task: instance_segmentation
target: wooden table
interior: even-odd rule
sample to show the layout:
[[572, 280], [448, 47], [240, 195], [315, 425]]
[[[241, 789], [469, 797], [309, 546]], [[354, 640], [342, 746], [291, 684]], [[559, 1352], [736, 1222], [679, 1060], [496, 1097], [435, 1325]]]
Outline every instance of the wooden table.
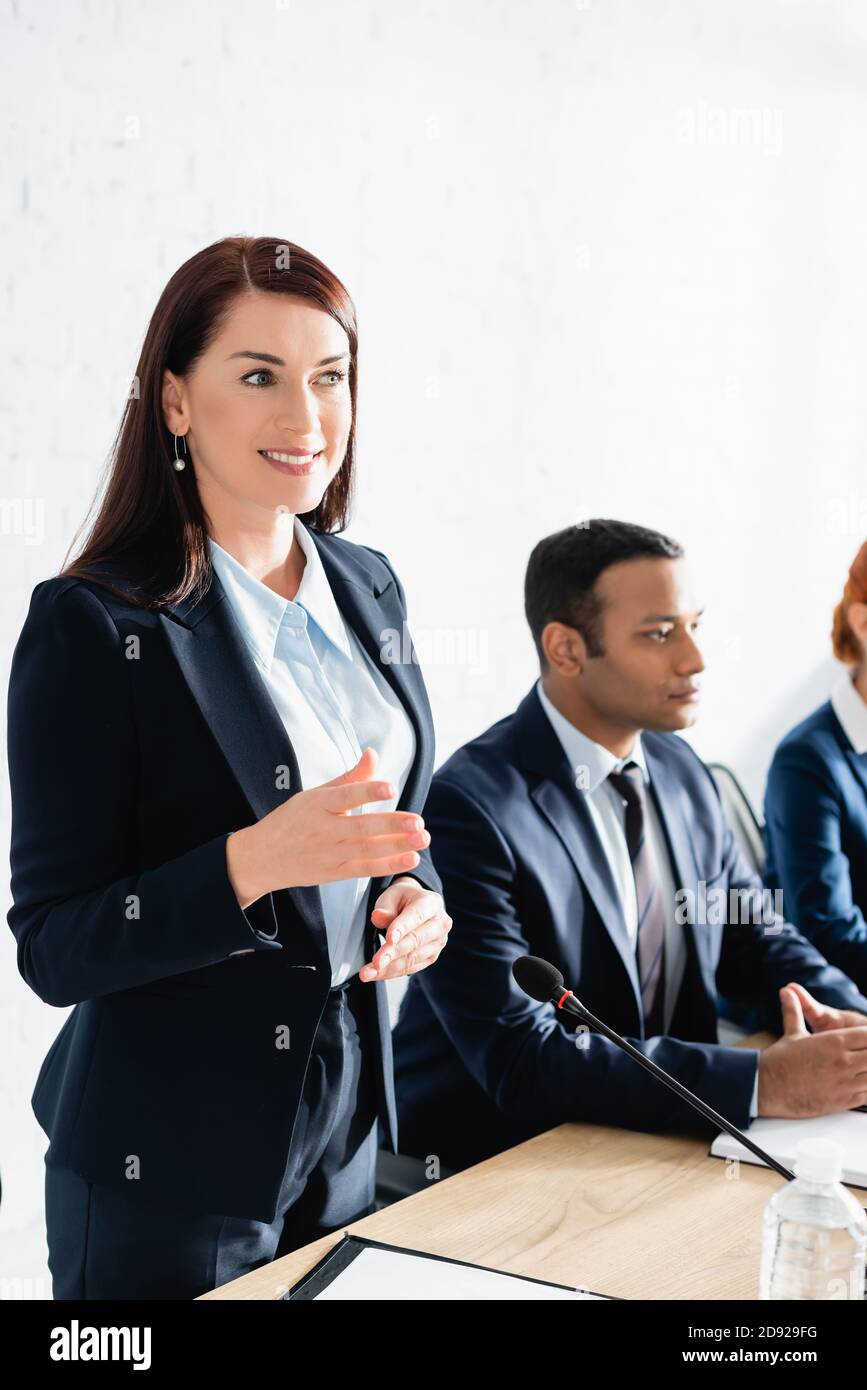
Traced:
[[[757, 1296], [764, 1205], [784, 1180], [771, 1170], [709, 1158], [707, 1138], [647, 1134], [599, 1125], [566, 1123], [352, 1224], [344, 1229], [377, 1240], [629, 1299], [754, 1300]], [[206, 1294], [200, 1299], [278, 1299], [343, 1237], [342, 1229]], [[764, 1046], [772, 1040], [768, 1034], [745, 1039], [741, 1046]]]

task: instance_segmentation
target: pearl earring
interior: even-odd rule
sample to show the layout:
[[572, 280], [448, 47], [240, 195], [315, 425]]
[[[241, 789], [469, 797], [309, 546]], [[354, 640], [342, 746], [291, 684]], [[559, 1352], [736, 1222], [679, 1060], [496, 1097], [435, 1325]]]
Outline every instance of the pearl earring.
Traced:
[[[177, 449], [179, 436], [174, 435], [175, 449], [175, 453], [174, 466], [175, 470], [180, 471], [184, 469], [186, 465], [184, 459], [179, 458]], [[187, 447], [185, 443], [185, 436], [179, 437], [184, 440], [184, 446], [185, 454], [187, 451]]]

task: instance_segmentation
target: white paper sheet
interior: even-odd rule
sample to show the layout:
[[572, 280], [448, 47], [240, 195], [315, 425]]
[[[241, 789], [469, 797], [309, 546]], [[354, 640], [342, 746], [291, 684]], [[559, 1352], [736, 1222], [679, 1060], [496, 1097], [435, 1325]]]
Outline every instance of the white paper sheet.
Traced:
[[316, 1300], [426, 1300], [549, 1301], [600, 1300], [602, 1295], [558, 1288], [497, 1272], [493, 1272], [438, 1259], [429, 1259], [415, 1254], [370, 1248], [362, 1250], [350, 1264], [322, 1291], [316, 1295]]
[[[800, 1119], [761, 1118], [754, 1120], [746, 1132], [750, 1138], [779, 1162], [791, 1170], [794, 1166], [796, 1145], [805, 1138], [829, 1138], [841, 1144], [845, 1154], [842, 1176], [843, 1183], [867, 1189], [867, 1113], [849, 1110], [833, 1115]], [[722, 1158], [735, 1158], [759, 1166], [768, 1166], [727, 1133], [721, 1132], [711, 1145], [711, 1155]]]

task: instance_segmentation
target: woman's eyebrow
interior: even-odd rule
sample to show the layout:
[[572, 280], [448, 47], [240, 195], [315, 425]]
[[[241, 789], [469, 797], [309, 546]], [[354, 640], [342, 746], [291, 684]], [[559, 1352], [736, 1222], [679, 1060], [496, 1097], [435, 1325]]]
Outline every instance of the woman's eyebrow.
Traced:
[[[263, 352], [256, 352], [249, 350], [242, 350], [229, 355], [226, 361], [241, 357], [265, 362], [276, 365], [285, 366], [284, 360], [275, 355]], [[337, 355], [323, 359], [315, 365], [321, 367], [340, 360], [350, 355], [347, 350]]]

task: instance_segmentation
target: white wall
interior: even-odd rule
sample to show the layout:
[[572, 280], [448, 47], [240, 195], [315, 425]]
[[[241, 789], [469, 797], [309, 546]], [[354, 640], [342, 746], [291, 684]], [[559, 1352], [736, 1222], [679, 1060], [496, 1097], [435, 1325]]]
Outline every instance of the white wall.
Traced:
[[[362, 339], [359, 503], [349, 536], [389, 552], [407, 588], [413, 634], [433, 650], [425, 668], [443, 756], [514, 707], [535, 677], [534, 651], [522, 615], [523, 566], [537, 538], [589, 514], [616, 516], [663, 528], [684, 541], [703, 571], [708, 669], [696, 747], [731, 763], [758, 797], [776, 735], [825, 696], [834, 675], [826, 633], [848, 564], [867, 531], [865, 321], [867, 11], [854, 0], [586, 0], [315, 3], [21, 0], [0, 16], [5, 225], [0, 439], [4, 468], [0, 542], [3, 679], [34, 583], [56, 571], [89, 502], [114, 432], [147, 319], [168, 276], [190, 254], [223, 234], [271, 234], [311, 248], [345, 280], [358, 305]], [[44, 1007], [19, 979], [10, 932], [0, 942], [1, 1275], [11, 1296], [48, 1296], [41, 1213], [43, 1136], [28, 1108], [34, 1077], [65, 1013]], [[3, 834], [8, 837], [8, 786], [2, 785]]]

